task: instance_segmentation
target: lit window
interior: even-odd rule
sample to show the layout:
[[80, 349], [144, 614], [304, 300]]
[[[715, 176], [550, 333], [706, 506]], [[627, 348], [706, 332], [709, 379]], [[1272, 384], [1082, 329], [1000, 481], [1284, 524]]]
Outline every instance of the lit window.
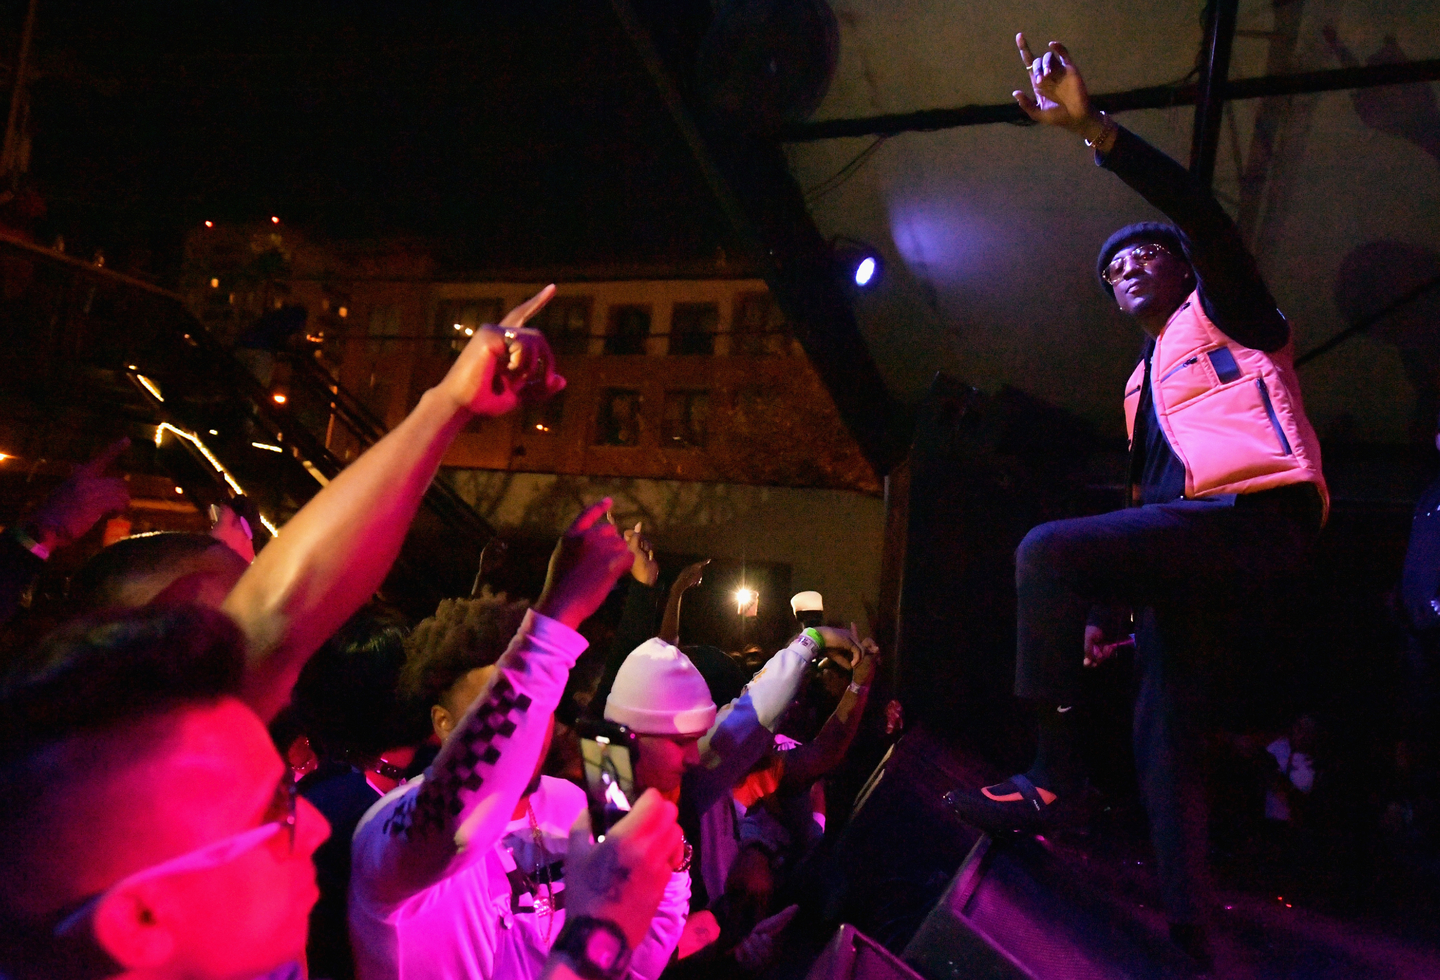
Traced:
[[562, 423], [565, 400], [565, 392], [563, 391], [539, 404], [527, 406], [522, 416], [521, 434], [528, 436], [555, 435], [559, 433]]
[[458, 352], [464, 348], [467, 340], [481, 325], [498, 323], [504, 312], [503, 300], [499, 298], [443, 300], [438, 303], [434, 321], [434, 335], [448, 343], [451, 350]]

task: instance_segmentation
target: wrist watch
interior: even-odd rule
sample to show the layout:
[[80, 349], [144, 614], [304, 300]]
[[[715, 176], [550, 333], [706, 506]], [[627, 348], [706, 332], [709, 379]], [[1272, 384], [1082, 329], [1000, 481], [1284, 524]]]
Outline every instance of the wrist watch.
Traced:
[[632, 953], [623, 932], [612, 922], [590, 916], [576, 916], [567, 920], [553, 947], [553, 951], [563, 953], [570, 961], [578, 975], [586, 980], [623, 980], [627, 973]]

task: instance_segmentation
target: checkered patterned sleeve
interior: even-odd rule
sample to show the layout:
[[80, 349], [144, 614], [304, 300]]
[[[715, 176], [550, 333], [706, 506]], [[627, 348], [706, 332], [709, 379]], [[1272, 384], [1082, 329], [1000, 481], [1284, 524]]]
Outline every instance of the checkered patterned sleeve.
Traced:
[[417, 789], [388, 796], [357, 831], [355, 846], [355, 873], [371, 876], [375, 892], [396, 902], [448, 875], [461, 851], [483, 853], [498, 840], [533, 772], [571, 667], [587, 643], [576, 631], [531, 610], [500, 660], [494, 677], [449, 738]]

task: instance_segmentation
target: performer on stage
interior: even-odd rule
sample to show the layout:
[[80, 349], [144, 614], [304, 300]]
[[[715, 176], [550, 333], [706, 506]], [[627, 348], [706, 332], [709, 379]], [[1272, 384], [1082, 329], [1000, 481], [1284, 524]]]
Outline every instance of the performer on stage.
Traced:
[[1030, 119], [1070, 131], [1094, 151], [1096, 163], [1112, 172], [1174, 222], [1132, 224], [1111, 235], [1097, 256], [1099, 283], [1145, 332], [1141, 358], [1124, 390], [1124, 409], [1131, 440], [1130, 507], [1103, 515], [1048, 523], [1031, 530], [1017, 551], [1018, 633], [1016, 694], [1037, 704], [1040, 720], [1037, 758], [1029, 771], [963, 797], [958, 804], [966, 818], [990, 831], [1044, 829], [1064, 820], [1085, 785], [1075, 741], [1081, 670], [1109, 659], [1131, 631], [1130, 618], [1105, 614], [1117, 606], [1133, 610], [1138, 660], [1144, 675], [1133, 728], [1137, 770], [1150, 820], [1162, 891], [1176, 942], [1203, 956], [1204, 802], [1195, 766], [1204, 680], [1219, 656], [1217, 626], [1240, 598], [1255, 598], [1264, 585], [1300, 568], [1329, 507], [1317, 437], [1306, 417], [1293, 364], [1290, 331], [1232, 221], [1212, 196], [1174, 161], [1090, 106], [1084, 80], [1064, 46], [1053, 41], [1039, 58], [1016, 36], [1034, 94], [1013, 93]]

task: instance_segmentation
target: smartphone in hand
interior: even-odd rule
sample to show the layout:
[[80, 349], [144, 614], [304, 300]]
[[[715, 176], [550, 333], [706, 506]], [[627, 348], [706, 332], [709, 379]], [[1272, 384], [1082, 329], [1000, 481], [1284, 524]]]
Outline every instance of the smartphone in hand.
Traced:
[[577, 724], [592, 834], [597, 842], [604, 840], [609, 828], [631, 809], [639, 795], [635, 785], [635, 766], [639, 752], [638, 737], [625, 726], [595, 719], [582, 719]]

